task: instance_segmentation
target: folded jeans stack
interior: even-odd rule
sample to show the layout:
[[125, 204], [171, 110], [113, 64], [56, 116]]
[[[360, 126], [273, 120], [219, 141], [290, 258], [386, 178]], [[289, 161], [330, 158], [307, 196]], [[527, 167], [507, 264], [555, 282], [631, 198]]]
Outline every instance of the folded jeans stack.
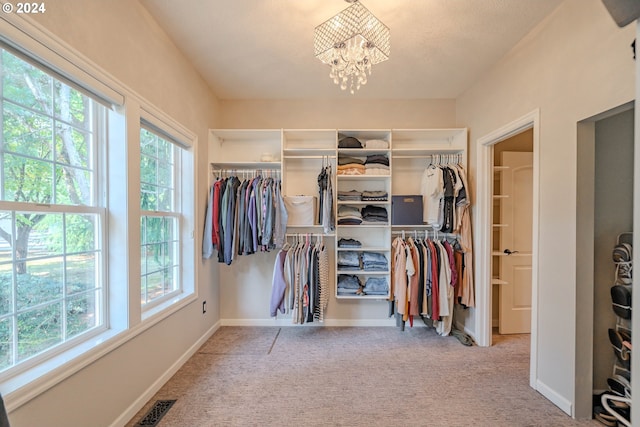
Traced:
[[337, 257], [338, 270], [360, 270], [361, 266], [360, 256], [358, 252], [352, 251], [339, 251]]
[[337, 291], [338, 295], [359, 295], [363, 293], [363, 289], [358, 276], [354, 275], [340, 274], [338, 276], [337, 287]]
[[386, 278], [376, 277], [371, 277], [366, 280], [365, 285], [363, 289], [363, 293], [367, 295], [388, 295], [389, 287]]
[[359, 248], [363, 245], [362, 244], [361, 242], [355, 239], [351, 238], [340, 238], [338, 242], [338, 247], [341, 248]]
[[383, 254], [374, 252], [362, 252], [362, 266], [364, 270], [371, 271], [384, 271], [388, 270], [388, 262], [386, 258]]

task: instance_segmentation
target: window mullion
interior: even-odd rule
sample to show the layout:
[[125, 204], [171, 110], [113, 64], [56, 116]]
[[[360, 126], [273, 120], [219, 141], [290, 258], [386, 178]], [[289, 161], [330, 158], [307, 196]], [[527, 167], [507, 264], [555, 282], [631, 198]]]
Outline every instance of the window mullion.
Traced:
[[52, 199], [50, 203], [54, 204], [58, 203], [57, 202], [56, 173], [58, 157], [57, 152], [56, 142], [57, 126], [57, 122], [55, 116], [55, 106], [57, 97], [55, 91], [55, 84], [54, 79], [50, 78], [51, 103], [50, 108], [51, 114], [50, 118], [52, 126], [51, 138], [52, 152], [52, 190], [51, 194], [53, 195]]
[[[4, 79], [0, 77], [0, 147], [0, 200], [5, 200], [5, 185], [4, 162], [5, 147], [4, 134], [4, 107], [5, 103], [4, 94]], [[2, 50], [0, 50], [0, 76], [3, 76], [5, 74], [4, 65], [4, 56]]]
[[62, 217], [62, 287], [62, 311], [61, 315], [62, 323], [62, 342], [66, 341], [68, 337], [67, 322], [67, 316], [69, 300], [68, 299], [68, 291], [67, 284], [68, 286], [67, 273], [67, 244], [66, 240], [67, 232], [67, 214], [63, 212]]
[[12, 219], [11, 222], [11, 235], [12, 243], [11, 241], [12, 253], [12, 307], [12, 366], [16, 364], [18, 359], [18, 322], [17, 313], [18, 309], [17, 304], [17, 277], [15, 264], [16, 260], [16, 235], [17, 231], [16, 222], [16, 214], [14, 210], [11, 214]]

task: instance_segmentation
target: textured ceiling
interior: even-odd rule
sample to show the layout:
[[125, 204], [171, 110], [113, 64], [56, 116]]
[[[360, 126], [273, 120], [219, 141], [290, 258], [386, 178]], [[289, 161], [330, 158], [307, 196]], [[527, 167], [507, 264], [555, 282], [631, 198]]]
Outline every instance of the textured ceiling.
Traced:
[[329, 77], [329, 68], [313, 56], [313, 28], [350, 5], [339, 0], [140, 0], [143, 4], [199, 71], [220, 99], [342, 99], [351, 97], [375, 99], [455, 98], [472, 85], [474, 81], [514, 47], [519, 41], [560, 4], [563, 0], [362, 0], [362, 4], [391, 29], [391, 55], [389, 60], [374, 66], [368, 83], [354, 95], [340, 90]]

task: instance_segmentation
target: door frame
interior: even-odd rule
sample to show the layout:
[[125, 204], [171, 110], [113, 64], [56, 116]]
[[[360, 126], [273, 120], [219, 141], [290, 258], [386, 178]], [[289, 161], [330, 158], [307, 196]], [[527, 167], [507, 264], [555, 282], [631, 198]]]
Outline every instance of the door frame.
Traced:
[[538, 320], [539, 216], [539, 189], [540, 173], [539, 132], [540, 112], [538, 108], [531, 112], [501, 127], [478, 139], [476, 144], [477, 154], [476, 166], [477, 170], [477, 181], [476, 252], [476, 283], [477, 301], [476, 316], [477, 334], [476, 339], [480, 346], [490, 346], [492, 331], [492, 279], [491, 275], [492, 249], [493, 169], [493, 149], [494, 145], [526, 130], [533, 128], [533, 200], [532, 247], [532, 306], [531, 315], [530, 386], [536, 390], [537, 376], [537, 330]]

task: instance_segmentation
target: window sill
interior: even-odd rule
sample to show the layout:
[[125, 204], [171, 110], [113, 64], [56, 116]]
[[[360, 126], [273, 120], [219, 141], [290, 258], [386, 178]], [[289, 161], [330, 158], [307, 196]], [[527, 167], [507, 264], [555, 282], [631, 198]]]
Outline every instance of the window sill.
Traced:
[[102, 332], [78, 345], [53, 357], [46, 361], [11, 377], [0, 383], [0, 391], [8, 412], [13, 411], [87, 366], [124, 344], [151, 327], [183, 308], [197, 299], [197, 295], [193, 293], [187, 294], [183, 293], [150, 310], [143, 315], [143, 322], [127, 330], [118, 330], [112, 329]]

